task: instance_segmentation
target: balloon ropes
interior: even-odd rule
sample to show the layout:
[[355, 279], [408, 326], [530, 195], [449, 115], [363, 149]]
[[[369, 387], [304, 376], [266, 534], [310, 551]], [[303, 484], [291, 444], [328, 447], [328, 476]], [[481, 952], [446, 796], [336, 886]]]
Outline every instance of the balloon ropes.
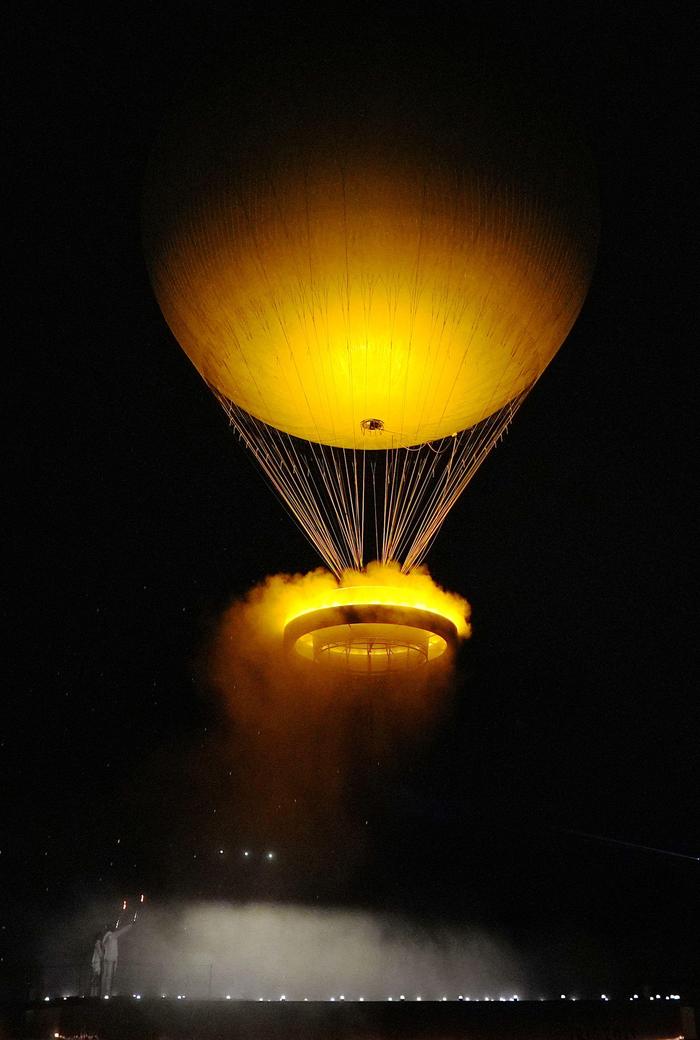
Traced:
[[154, 291], [172, 332], [216, 396], [234, 429], [330, 570], [361, 569], [367, 560], [398, 561], [407, 572], [423, 560], [451, 508], [499, 439], [574, 324], [588, 288], [595, 254], [597, 223], [590, 165], [578, 143], [534, 105], [476, 83], [448, 98], [442, 89], [419, 98], [365, 96], [353, 108], [331, 91], [273, 91], [250, 98], [240, 87], [219, 83], [214, 91], [182, 105], [154, 148], [147, 180], [144, 223], [146, 253]]

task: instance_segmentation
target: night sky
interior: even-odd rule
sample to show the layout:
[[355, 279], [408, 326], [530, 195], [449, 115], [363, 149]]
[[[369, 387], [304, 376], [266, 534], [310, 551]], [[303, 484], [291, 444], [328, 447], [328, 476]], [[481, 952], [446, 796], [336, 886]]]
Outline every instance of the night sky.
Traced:
[[[155, 899], [264, 898], [398, 911], [434, 921], [495, 928], [539, 963], [543, 978], [562, 957], [582, 985], [691, 987], [700, 967], [700, 863], [592, 840], [574, 830], [700, 857], [694, 553], [692, 439], [695, 411], [695, 283], [690, 256], [695, 192], [688, 166], [691, 132], [691, 18], [658, 2], [624, 15], [621, 5], [577, 5], [577, 13], [493, 4], [488, 15], [468, 4], [382, 5], [321, 14], [262, 3], [259, 7], [121, 10], [36, 9], [16, 20], [10, 46], [11, 146], [18, 180], [12, 190], [5, 392], [11, 420], [5, 444], [9, 575], [4, 621], [8, 642], [0, 749], [2, 804], [0, 953], [7, 963], [28, 956], [47, 916], [144, 889]], [[244, 831], [227, 778], [230, 735], [205, 680], [206, 647], [223, 607], [270, 573], [312, 570], [319, 562], [227, 428], [225, 417], [167, 329], [148, 284], [140, 243], [140, 199], [147, 156], [169, 101], [191, 69], [228, 52], [262, 67], [323, 53], [355, 70], [409, 61], [415, 47], [436, 63], [483, 46], [560, 98], [592, 150], [600, 179], [602, 241], [591, 291], [569, 339], [444, 526], [427, 562], [438, 582], [465, 595], [473, 605], [474, 637], [459, 655], [455, 693], [430, 739], [393, 769], [348, 778], [350, 804], [366, 823], [365, 849], [352, 873], [337, 870], [343, 843], [328, 848], [328, 873], [304, 878], [301, 849], [270, 825], [276, 873], [244, 868], [239, 857]]]

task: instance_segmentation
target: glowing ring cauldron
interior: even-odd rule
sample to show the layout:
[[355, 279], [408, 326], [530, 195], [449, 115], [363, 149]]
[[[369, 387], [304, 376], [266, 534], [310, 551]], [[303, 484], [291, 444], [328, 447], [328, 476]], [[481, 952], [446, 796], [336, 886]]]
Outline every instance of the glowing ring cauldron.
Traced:
[[286, 649], [309, 661], [360, 676], [382, 675], [388, 672], [409, 671], [425, 666], [440, 657], [457, 642], [457, 627], [450, 619], [438, 613], [405, 605], [348, 603], [309, 611], [291, 619], [284, 629], [284, 644]]

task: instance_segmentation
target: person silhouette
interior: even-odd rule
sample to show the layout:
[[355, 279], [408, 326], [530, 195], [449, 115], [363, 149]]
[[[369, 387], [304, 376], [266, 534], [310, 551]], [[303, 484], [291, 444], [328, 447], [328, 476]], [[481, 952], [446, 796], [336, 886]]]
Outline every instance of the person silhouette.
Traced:
[[100, 995], [102, 969], [103, 963], [103, 955], [102, 932], [98, 932], [95, 937], [93, 951], [91, 961], [91, 969], [90, 996], [96, 996]]
[[103, 998], [111, 996], [112, 987], [118, 961], [119, 951], [119, 941], [133, 926], [133, 922], [123, 927], [113, 929], [107, 929], [102, 939], [103, 955], [100, 994]]

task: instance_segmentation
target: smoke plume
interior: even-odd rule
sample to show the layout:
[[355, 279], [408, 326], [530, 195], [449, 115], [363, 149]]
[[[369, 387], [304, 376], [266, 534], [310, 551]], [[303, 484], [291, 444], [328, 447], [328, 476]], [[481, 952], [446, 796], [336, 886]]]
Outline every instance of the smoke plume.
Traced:
[[[322, 874], [327, 880], [335, 871], [340, 882], [362, 859], [366, 832], [367, 806], [390, 774], [426, 739], [449, 698], [452, 662], [450, 653], [412, 673], [359, 680], [284, 652], [282, 636], [287, 619], [330, 599], [339, 586], [332, 574], [319, 570], [303, 575], [275, 575], [253, 589], [245, 599], [233, 603], [221, 619], [209, 656], [209, 681], [222, 700], [231, 726], [230, 745], [237, 808], [248, 841], [293, 844], [304, 851], [307, 880]], [[352, 585], [388, 585], [409, 590], [427, 604], [461, 617], [461, 634], [468, 634], [466, 602], [439, 589], [424, 569], [403, 576], [397, 568], [374, 564], [364, 574], [347, 576]]]
[[[315, 910], [281, 904], [204, 904], [147, 906], [134, 927], [120, 941], [116, 991], [122, 994], [184, 996], [188, 999], [285, 999], [389, 999], [433, 999], [467, 997], [478, 999], [524, 994], [527, 982], [521, 965], [505, 941], [480, 931], [428, 928], [403, 917], [331, 909]], [[77, 920], [56, 930], [44, 949], [44, 962], [50, 966], [70, 952], [88, 964], [94, 923], [105, 908], [93, 907]], [[44, 980], [51, 995], [75, 993], [77, 982], [65, 966]]]

